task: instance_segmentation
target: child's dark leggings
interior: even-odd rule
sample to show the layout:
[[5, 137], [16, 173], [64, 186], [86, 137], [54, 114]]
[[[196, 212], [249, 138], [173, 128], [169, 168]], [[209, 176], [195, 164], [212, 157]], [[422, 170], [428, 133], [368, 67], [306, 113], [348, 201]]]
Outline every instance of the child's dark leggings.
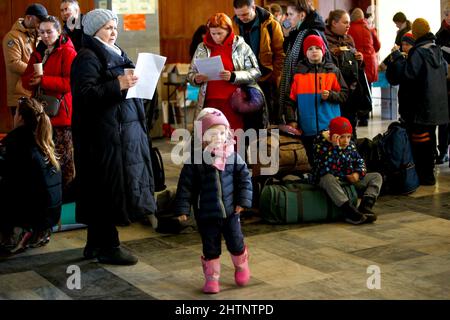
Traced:
[[197, 226], [202, 239], [203, 249], [203, 255], [206, 260], [217, 259], [221, 254], [221, 247], [222, 233], [225, 240], [228, 251], [234, 255], [240, 255], [244, 250], [244, 238], [241, 230], [240, 217], [238, 214], [233, 214], [225, 219], [221, 218], [213, 218], [197, 219]]

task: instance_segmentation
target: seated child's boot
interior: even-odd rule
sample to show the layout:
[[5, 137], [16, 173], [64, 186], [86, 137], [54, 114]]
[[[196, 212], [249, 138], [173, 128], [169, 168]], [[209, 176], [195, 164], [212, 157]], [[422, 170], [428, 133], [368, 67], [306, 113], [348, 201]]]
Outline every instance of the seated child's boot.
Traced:
[[374, 197], [364, 196], [358, 208], [359, 211], [364, 214], [367, 218], [366, 223], [371, 223], [377, 220], [377, 216], [376, 215], [372, 210], [373, 207], [376, 201]]
[[202, 265], [205, 278], [205, 283], [203, 289], [203, 293], [210, 293], [214, 294], [220, 291], [219, 283], [220, 273], [220, 257], [212, 260], [205, 260], [204, 257], [201, 257]]
[[352, 224], [357, 225], [362, 224], [367, 221], [367, 217], [363, 214], [352, 204], [348, 201], [341, 206], [341, 207], [344, 212], [345, 216], [345, 221]]
[[250, 277], [250, 271], [248, 263], [249, 254], [248, 253], [248, 249], [246, 245], [244, 251], [241, 255], [236, 256], [231, 254], [231, 258], [233, 263], [235, 267], [235, 281], [238, 286], [242, 286], [246, 285], [249, 281]]

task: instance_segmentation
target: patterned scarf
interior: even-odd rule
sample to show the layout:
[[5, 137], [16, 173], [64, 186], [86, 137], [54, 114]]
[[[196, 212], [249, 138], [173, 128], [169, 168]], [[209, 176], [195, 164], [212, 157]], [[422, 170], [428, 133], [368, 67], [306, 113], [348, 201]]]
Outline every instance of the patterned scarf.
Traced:
[[45, 50], [44, 55], [42, 62], [43, 66], [45, 64], [54, 48], [54, 46], [50, 47], [49, 47]]
[[298, 33], [295, 41], [292, 47], [288, 49], [286, 53], [286, 57], [284, 61], [283, 71], [281, 76], [280, 89], [280, 95], [279, 99], [280, 111], [284, 110], [285, 104], [290, 94], [290, 88], [293, 76], [299, 57], [303, 41], [308, 30], [307, 29]]

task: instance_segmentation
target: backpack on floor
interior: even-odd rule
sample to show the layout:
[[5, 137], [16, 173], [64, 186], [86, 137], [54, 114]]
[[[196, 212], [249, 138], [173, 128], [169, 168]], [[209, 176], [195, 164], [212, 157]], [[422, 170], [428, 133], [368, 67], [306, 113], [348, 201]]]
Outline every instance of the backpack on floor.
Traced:
[[[265, 185], [262, 191], [260, 199], [260, 211], [262, 219], [266, 222], [272, 224], [292, 224], [306, 222], [328, 222], [340, 220], [344, 218], [344, 214], [340, 208], [335, 205], [327, 195], [325, 191], [314, 185], [305, 183], [302, 181], [284, 181], [273, 184], [269, 184]], [[354, 185], [342, 184], [344, 191], [355, 206], [357, 205], [358, 196]]]
[[170, 234], [190, 233], [195, 232], [196, 228], [196, 224], [194, 219], [191, 214], [186, 221], [182, 221], [178, 220], [178, 216], [174, 215], [174, 207], [176, 192], [176, 188], [168, 188], [161, 192], [157, 192], [155, 195], [156, 200], [158, 209], [156, 213], [156, 216], [158, 220], [158, 226], [155, 230], [159, 233]]
[[378, 142], [368, 138], [358, 138], [356, 145], [358, 152], [364, 160], [366, 166], [367, 172], [381, 172], [383, 169], [382, 157], [377, 143]]
[[381, 155], [381, 165], [382, 169], [380, 170], [384, 180], [383, 185], [384, 193], [395, 194], [408, 194], [414, 192], [420, 185], [413, 158], [409, 138], [406, 130], [400, 122], [392, 122], [385, 133], [377, 135], [373, 140], [378, 146], [379, 151]]

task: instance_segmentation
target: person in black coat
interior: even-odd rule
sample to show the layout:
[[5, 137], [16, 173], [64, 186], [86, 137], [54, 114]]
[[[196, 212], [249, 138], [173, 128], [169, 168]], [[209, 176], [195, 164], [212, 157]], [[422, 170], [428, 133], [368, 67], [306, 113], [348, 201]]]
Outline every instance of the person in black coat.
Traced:
[[401, 118], [405, 121], [410, 139], [414, 159], [417, 172], [422, 185], [434, 185], [436, 181], [434, 174], [436, 143], [435, 129], [437, 125], [449, 123], [449, 113], [447, 91], [445, 84], [447, 75], [447, 63], [444, 59], [440, 48], [435, 43], [436, 38], [430, 31], [429, 23], [424, 18], [419, 18], [414, 21], [412, 28], [413, 35], [416, 40], [414, 46], [409, 52], [407, 58], [398, 50], [394, 51], [387, 60], [386, 76], [391, 85], [400, 85], [399, 92], [399, 111]]
[[[77, 221], [88, 225], [87, 243], [84, 252], [85, 258], [96, 258], [102, 263], [128, 265], [137, 263], [137, 258], [130, 253], [121, 248], [116, 225], [128, 225], [132, 222], [144, 219], [150, 215], [150, 221], [155, 221], [156, 204], [154, 197], [154, 185], [144, 107], [141, 99], [126, 99], [127, 90], [136, 84], [138, 78], [132, 74], [124, 75], [124, 68], [134, 68], [133, 64], [123, 51], [114, 44], [117, 36], [117, 15], [110, 10], [96, 9], [86, 14], [83, 23], [84, 27], [83, 46], [72, 65], [71, 74], [71, 82], [73, 97], [73, 116], [72, 121], [75, 163], [77, 172], [75, 187], [77, 191], [76, 212]], [[152, 223], [155, 229], [157, 223]]]
[[52, 138], [52, 126], [49, 118], [44, 112], [43, 105], [36, 100], [28, 98], [20, 98], [14, 118], [14, 129], [1, 141], [0, 166], [0, 229], [4, 246], [11, 253], [18, 253], [29, 247], [38, 247], [46, 244], [50, 241], [51, 228], [57, 224], [60, 218], [62, 199], [62, 180], [60, 165], [55, 154], [55, 148]]
[[77, 0], [61, 0], [60, 10], [61, 12], [61, 17], [64, 23], [63, 31], [71, 40], [77, 52], [81, 49], [82, 44], [83, 30], [82, 23], [83, 15], [81, 14], [79, 5]]
[[[439, 30], [436, 34], [436, 44], [442, 48], [444, 58], [448, 64], [450, 61], [450, 5], [444, 9], [444, 19]], [[448, 123], [443, 125], [439, 125], [438, 130], [438, 148], [439, 154], [436, 158], [436, 164], [442, 164], [448, 161], [448, 146], [450, 142], [450, 129]], [[450, 95], [450, 80], [447, 78], [447, 91]], [[449, 101], [450, 104], [450, 98]]]
[[[204, 115], [200, 115], [196, 122], [201, 128], [196, 128], [192, 146], [193, 153], [190, 158], [190, 163], [185, 163], [182, 169], [178, 184], [175, 203], [175, 213], [180, 216], [180, 221], [187, 220], [192, 205], [203, 245], [203, 254], [201, 260], [206, 281], [203, 289], [203, 293], [219, 293], [221, 241], [222, 233], [235, 268], [235, 282], [239, 285], [244, 285], [249, 281], [250, 273], [248, 265], [248, 251], [245, 245], [240, 223], [240, 214], [243, 208], [250, 208], [252, 204], [252, 187], [250, 174], [244, 161], [234, 150], [234, 141], [231, 135], [229, 122], [222, 112], [213, 108], [208, 108]], [[202, 163], [194, 163], [196, 151], [201, 155]], [[196, 148], [196, 144], [201, 145], [202, 149]]]

